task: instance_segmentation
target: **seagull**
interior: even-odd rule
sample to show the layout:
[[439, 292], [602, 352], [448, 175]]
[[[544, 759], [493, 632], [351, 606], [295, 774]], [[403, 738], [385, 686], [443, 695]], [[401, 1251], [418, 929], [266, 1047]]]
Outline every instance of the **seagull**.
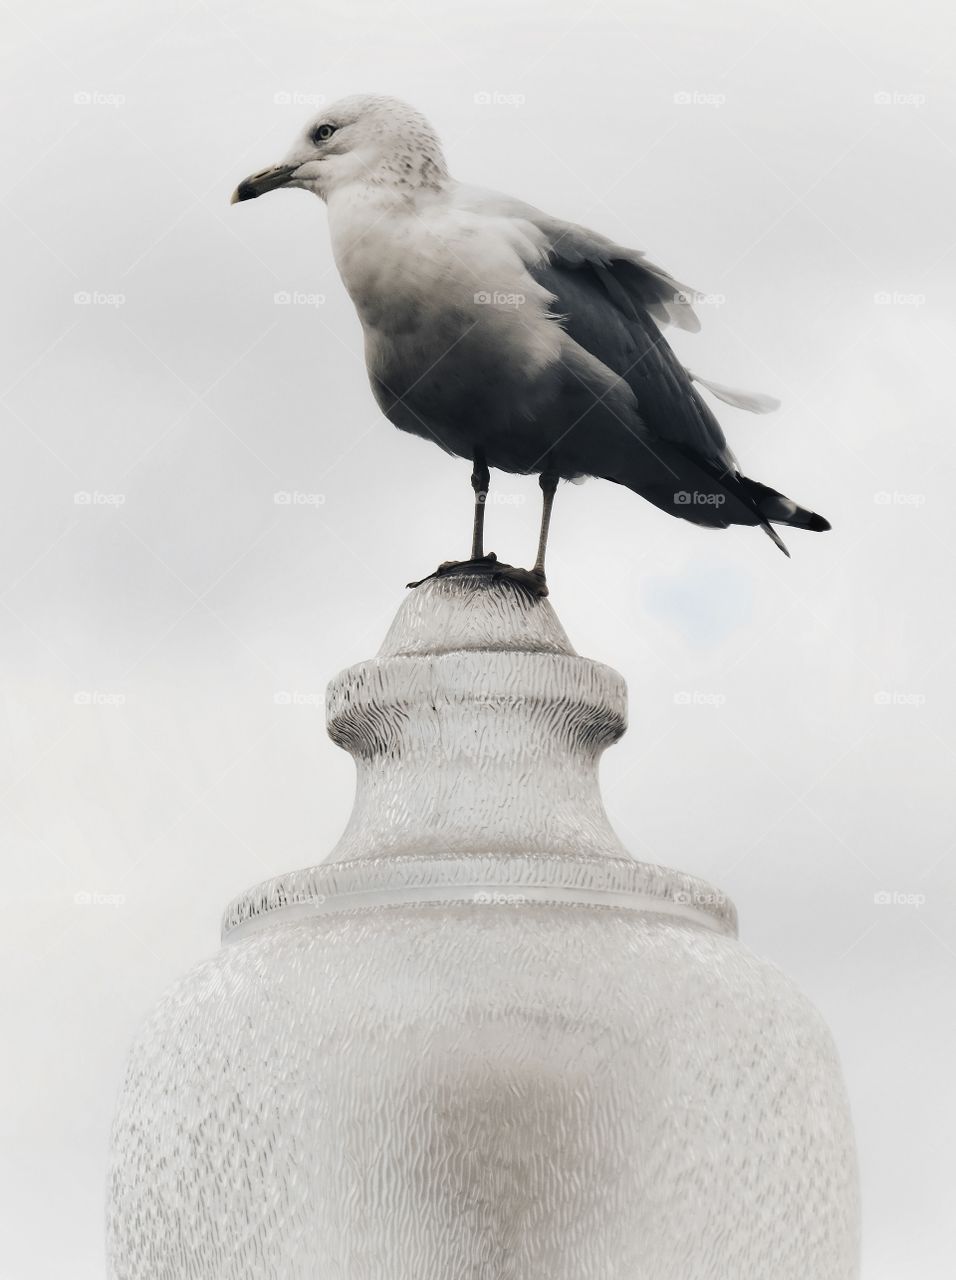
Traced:
[[[284, 160], [241, 181], [231, 199], [236, 204], [281, 188], [305, 188], [325, 201], [335, 263], [362, 322], [368, 376], [376, 401], [390, 423], [472, 463], [474, 506], [470, 560], [443, 564], [438, 573], [469, 567], [508, 575], [538, 594], [546, 594], [545, 555], [557, 481], [596, 477], [622, 484], [671, 515], [706, 527], [758, 526], [789, 556], [774, 524], [824, 532], [830, 523], [772, 488], [743, 475], [719, 424], [697, 387], [735, 407], [766, 413], [778, 402], [707, 381], [684, 367], [662, 335], [666, 324], [695, 333], [694, 293], [637, 251], [504, 194], [457, 182], [449, 173], [438, 136], [423, 115], [402, 101], [387, 96], [355, 95], [330, 105], [308, 124]], [[498, 564], [484, 549], [484, 516], [491, 470], [538, 475], [543, 498], [537, 557], [531, 571]]]

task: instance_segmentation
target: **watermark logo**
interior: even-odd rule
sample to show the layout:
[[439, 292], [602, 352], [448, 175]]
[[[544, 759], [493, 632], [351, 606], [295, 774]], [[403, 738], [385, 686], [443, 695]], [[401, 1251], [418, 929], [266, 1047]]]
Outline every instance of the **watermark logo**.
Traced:
[[873, 99], [874, 104], [878, 106], [903, 106], [917, 108], [924, 106], [928, 100], [927, 95], [917, 92], [894, 90], [881, 90], [874, 92]]
[[710, 693], [697, 690], [682, 690], [674, 693], [673, 700], [675, 705], [684, 706], [698, 706], [721, 707], [725, 705], [727, 701], [726, 695], [718, 693]]
[[479, 692], [469, 699], [470, 705], [478, 707], [490, 707], [497, 711], [502, 711], [527, 706], [532, 700], [522, 694], [513, 694], [509, 692], [492, 693], [486, 692]]
[[926, 302], [926, 297], [925, 293], [880, 290], [873, 294], [873, 300], [876, 305], [883, 306], [894, 306], [918, 308], [924, 306]]
[[284, 706], [306, 706], [312, 708], [321, 708], [325, 706], [324, 694], [317, 692], [291, 690], [293, 691], [278, 691], [273, 694], [273, 701], [275, 705]]
[[117, 309], [126, 303], [126, 295], [122, 293], [83, 290], [73, 293], [73, 299], [74, 305], [83, 306], [107, 306]]
[[326, 95], [294, 90], [279, 90], [274, 93], [273, 100], [276, 105], [285, 106], [300, 106], [314, 108], [320, 107], [326, 103], [327, 99]]
[[926, 495], [922, 493], [914, 493], [895, 491], [879, 491], [874, 494], [873, 499], [876, 505], [885, 506], [902, 506], [918, 508], [926, 504]]
[[721, 293], [702, 293], [694, 291], [679, 290], [672, 295], [675, 303], [699, 306], [711, 306], [717, 308], [726, 305], [726, 296]]
[[326, 294], [282, 290], [275, 293], [273, 299], [275, 305], [292, 306], [302, 306], [319, 307], [324, 305], [326, 301]]
[[680, 890], [674, 893], [672, 900], [676, 905], [703, 907], [724, 906], [728, 900], [724, 894], [716, 890]]
[[919, 908], [925, 904], [926, 898], [924, 894], [919, 893], [882, 890], [874, 893], [873, 900], [875, 905], [905, 906]]
[[98, 90], [83, 90], [74, 92], [73, 99], [74, 105], [85, 106], [104, 106], [116, 108], [125, 104], [127, 99], [125, 94], [113, 92], [105, 92]]
[[73, 696], [73, 704], [79, 706], [123, 706], [126, 702], [126, 696], [120, 693], [94, 690], [81, 690], [75, 692]]
[[324, 505], [327, 497], [324, 493], [296, 491], [278, 491], [273, 494], [273, 501], [276, 506], [294, 506], [317, 507]]
[[676, 105], [685, 105], [715, 107], [723, 106], [726, 102], [726, 95], [722, 93], [708, 92], [697, 90], [685, 90], [674, 92], [673, 101]]
[[482, 291], [474, 293], [473, 300], [476, 305], [488, 305], [502, 307], [518, 308], [526, 302], [526, 297], [523, 293], [498, 291]]
[[523, 493], [493, 490], [477, 494], [477, 501], [479, 505], [492, 506], [516, 506], [525, 504], [526, 498]]
[[81, 906], [108, 906], [117, 907], [123, 905], [126, 901], [126, 895], [121, 893], [107, 893], [97, 890], [78, 890], [74, 895], [74, 905]]
[[112, 506], [116, 507], [124, 505], [126, 501], [126, 495], [122, 493], [109, 493], [96, 490], [92, 491], [77, 491], [73, 496], [74, 505], [81, 506]]
[[475, 893], [472, 898], [473, 903], [487, 905], [502, 905], [515, 906], [525, 905], [528, 901], [527, 896], [519, 893], [507, 893], [499, 891], [485, 890]]
[[484, 90], [475, 92], [473, 100], [476, 105], [484, 105], [518, 107], [525, 105], [527, 100], [525, 94], [504, 92], [497, 90]]
[[924, 694], [899, 691], [884, 691], [874, 693], [873, 700], [877, 706], [923, 706], [927, 702]]
[[719, 493], [710, 493], [695, 491], [678, 491], [674, 493], [674, 504], [681, 506], [710, 506], [719, 507], [725, 503], [726, 495]]

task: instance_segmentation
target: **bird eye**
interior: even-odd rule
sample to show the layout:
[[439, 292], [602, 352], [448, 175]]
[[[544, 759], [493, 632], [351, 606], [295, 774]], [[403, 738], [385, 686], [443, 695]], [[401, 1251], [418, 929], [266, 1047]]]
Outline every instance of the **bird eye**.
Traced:
[[327, 141], [335, 133], [335, 127], [329, 124], [321, 124], [313, 131], [312, 140], [317, 143]]

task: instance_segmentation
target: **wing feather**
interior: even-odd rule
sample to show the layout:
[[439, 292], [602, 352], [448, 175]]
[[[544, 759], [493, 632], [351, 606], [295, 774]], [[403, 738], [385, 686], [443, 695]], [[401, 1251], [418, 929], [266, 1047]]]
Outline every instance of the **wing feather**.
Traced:
[[588, 269], [572, 268], [546, 261], [528, 268], [533, 278], [553, 296], [552, 314], [574, 341], [625, 381], [634, 393], [643, 423], [659, 438], [683, 447], [725, 470], [736, 470], [736, 463], [717, 420], [696, 391], [691, 378], [646, 310], [632, 300], [630, 315], [616, 305], [597, 273]]
[[488, 215], [516, 219], [531, 224], [535, 233], [533, 238], [552, 263], [570, 268], [588, 268], [597, 271], [609, 295], [622, 310], [633, 318], [638, 309], [650, 315], [661, 324], [671, 324], [691, 332], [699, 331], [700, 323], [693, 309], [694, 290], [674, 279], [671, 275], [648, 259], [642, 251], [626, 248], [587, 228], [555, 217], [529, 204], [498, 192], [459, 184], [454, 193], [455, 203], [460, 207]]
[[826, 522], [783, 498], [789, 508], [781, 508], [777, 491], [765, 490], [743, 476], [713, 413], [696, 390], [695, 381], [726, 403], [755, 412], [768, 412], [778, 405], [771, 397], [734, 390], [691, 374], [678, 359], [658, 327], [667, 323], [695, 332], [700, 326], [690, 301], [694, 293], [646, 258], [580, 226], [564, 222], [512, 198], [479, 189], [461, 187], [456, 195], [459, 206], [469, 211], [514, 223], [526, 270], [551, 299], [549, 311], [575, 345], [626, 383], [636, 398], [641, 421], [650, 433], [647, 446], [655, 457], [654, 437], [674, 465], [666, 468], [670, 477], [686, 477], [724, 498], [726, 505], [696, 511], [680, 505], [668, 479], [663, 484], [616, 474], [606, 477], [629, 485], [672, 514], [706, 524], [758, 524], [786, 554], [790, 554], [769, 523], [773, 520], [815, 528], [827, 528]]

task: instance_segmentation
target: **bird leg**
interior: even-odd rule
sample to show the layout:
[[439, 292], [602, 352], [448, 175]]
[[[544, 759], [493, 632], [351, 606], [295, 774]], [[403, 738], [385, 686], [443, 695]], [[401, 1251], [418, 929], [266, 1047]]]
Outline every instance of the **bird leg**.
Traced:
[[559, 476], [549, 464], [540, 475], [539, 482], [543, 496], [542, 512], [537, 555], [534, 566], [529, 570], [500, 563], [494, 553], [484, 553], [484, 516], [490, 480], [490, 475], [483, 452], [475, 449], [471, 482], [475, 497], [471, 558], [466, 561], [451, 561], [442, 563], [435, 572], [426, 578], [407, 584], [413, 588], [432, 578], [451, 576], [490, 576], [496, 581], [509, 581], [535, 598], [548, 595], [545, 573], [545, 559], [552, 509]]
[[[483, 554], [484, 513], [490, 476], [483, 456], [476, 450], [471, 481], [475, 494], [472, 552], [471, 560], [444, 562], [429, 578], [438, 578], [453, 575], [490, 575], [494, 580], [509, 581], [535, 598], [548, 595], [545, 571], [545, 559], [552, 509], [559, 476], [549, 465], [540, 475], [539, 482], [543, 496], [542, 511], [537, 556], [534, 566], [529, 570], [500, 563], [494, 553]], [[407, 584], [415, 588], [428, 579]]]
[[540, 577], [542, 583], [546, 582], [545, 565], [545, 558], [553, 505], [558, 481], [558, 475], [550, 469], [542, 472], [539, 477], [539, 482], [543, 495], [542, 512], [536, 561], [531, 571], [535, 576]]
[[472, 559], [466, 562], [449, 562], [440, 566], [433, 577], [441, 577], [451, 574], [489, 574], [496, 581], [508, 581], [535, 598], [548, 596], [545, 572], [545, 557], [553, 503], [559, 476], [549, 464], [538, 478], [543, 495], [543, 502], [537, 556], [534, 566], [530, 570], [500, 563], [493, 554], [483, 555], [483, 530], [484, 508], [487, 497], [488, 471], [476, 454], [475, 468], [471, 477], [476, 497]]
[[471, 560], [476, 561], [484, 558], [483, 542], [484, 536], [484, 516], [490, 481], [490, 475], [483, 451], [476, 449], [474, 453], [474, 463], [471, 478], [471, 484], [475, 494], [475, 498]]
[[[453, 575], [478, 575], [491, 573], [495, 577], [506, 576], [511, 566], [499, 566], [495, 553], [484, 553], [484, 516], [490, 481], [490, 474], [483, 450], [475, 448], [473, 455], [473, 466], [471, 482], [475, 497], [471, 555], [467, 561], [444, 561], [434, 573], [423, 579], [406, 584], [412, 589], [431, 579]], [[502, 568], [506, 574], [499, 573]]]

